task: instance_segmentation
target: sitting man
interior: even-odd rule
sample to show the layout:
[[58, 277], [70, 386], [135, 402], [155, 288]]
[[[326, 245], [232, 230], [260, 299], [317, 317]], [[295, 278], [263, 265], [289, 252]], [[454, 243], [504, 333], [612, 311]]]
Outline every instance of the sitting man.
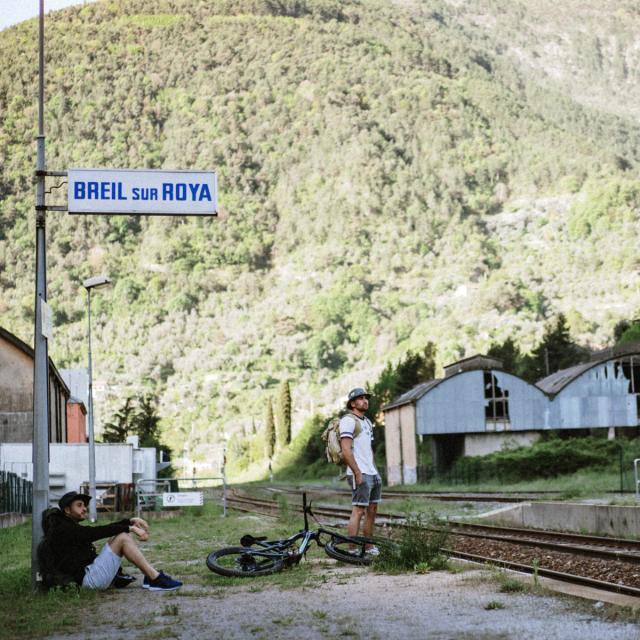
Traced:
[[[107, 589], [117, 577], [122, 581], [123, 573], [118, 576], [123, 556], [142, 571], [144, 575], [143, 587], [151, 591], [171, 591], [181, 587], [182, 583], [155, 569], [146, 559], [129, 533], [135, 534], [142, 542], [149, 538], [149, 528], [146, 521], [136, 517], [100, 526], [86, 527], [79, 524], [86, 516], [90, 496], [72, 491], [62, 496], [59, 501], [60, 510], [50, 509], [43, 521], [43, 530], [53, 557], [52, 561], [58, 571], [71, 577], [78, 585], [86, 588], [102, 590]], [[92, 542], [111, 537], [98, 555]]]

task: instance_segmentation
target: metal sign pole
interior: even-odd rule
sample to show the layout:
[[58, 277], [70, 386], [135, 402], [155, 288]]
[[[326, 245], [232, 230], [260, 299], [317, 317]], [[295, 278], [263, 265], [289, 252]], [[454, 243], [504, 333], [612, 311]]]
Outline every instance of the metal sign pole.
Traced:
[[40, 582], [37, 548], [43, 534], [41, 526], [41, 514], [49, 505], [49, 405], [48, 382], [49, 376], [47, 339], [43, 334], [43, 304], [46, 300], [46, 285], [45, 166], [44, 105], [44, 0], [40, 0], [39, 29], [39, 108], [38, 121], [36, 182], [36, 272], [35, 301], [33, 419], [33, 442], [32, 447], [33, 467], [32, 526], [32, 564], [31, 568], [32, 588], [38, 589]]
[[93, 524], [97, 519], [96, 490], [95, 448], [94, 423], [93, 400], [92, 367], [91, 334], [91, 287], [87, 288], [88, 322], [88, 429], [89, 441], [88, 445], [89, 455], [89, 492], [91, 499], [89, 504], [90, 512], [90, 520]]

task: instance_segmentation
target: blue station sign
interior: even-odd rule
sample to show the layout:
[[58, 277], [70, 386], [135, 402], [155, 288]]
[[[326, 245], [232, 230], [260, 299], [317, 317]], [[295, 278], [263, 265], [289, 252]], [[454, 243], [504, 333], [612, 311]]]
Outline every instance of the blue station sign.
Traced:
[[68, 169], [68, 210], [70, 214], [155, 215], [192, 215], [213, 216], [217, 215], [218, 206], [217, 187], [217, 174], [212, 171], [178, 171], [111, 169]]

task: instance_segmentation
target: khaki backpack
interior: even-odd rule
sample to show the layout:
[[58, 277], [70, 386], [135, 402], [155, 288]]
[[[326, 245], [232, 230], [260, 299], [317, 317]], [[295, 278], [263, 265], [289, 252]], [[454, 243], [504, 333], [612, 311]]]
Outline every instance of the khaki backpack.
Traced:
[[326, 442], [325, 451], [328, 462], [340, 466], [344, 466], [345, 464], [341, 446], [340, 437], [339, 426], [341, 418], [345, 415], [352, 415], [355, 420], [355, 427], [353, 437], [355, 438], [361, 433], [362, 429], [359, 417], [350, 412], [340, 417], [333, 418], [320, 437]]

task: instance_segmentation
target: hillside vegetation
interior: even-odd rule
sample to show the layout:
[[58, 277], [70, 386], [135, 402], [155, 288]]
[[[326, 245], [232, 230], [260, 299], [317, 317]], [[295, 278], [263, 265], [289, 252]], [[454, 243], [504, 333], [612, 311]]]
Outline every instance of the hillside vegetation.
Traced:
[[[514, 1], [260, 0], [107, 0], [50, 14], [47, 19], [46, 135], [48, 168], [97, 167], [217, 169], [223, 213], [216, 219], [47, 215], [48, 290], [57, 325], [49, 352], [60, 367], [85, 366], [86, 336], [84, 278], [107, 271], [115, 285], [92, 296], [97, 424], [105, 423], [131, 395], [156, 394], [166, 443], [197, 461], [212, 461], [212, 446], [228, 434], [264, 429], [265, 401], [285, 379], [291, 382], [294, 433], [312, 415], [335, 408], [350, 386], [375, 381], [387, 362], [434, 343], [437, 367], [511, 339], [525, 352], [536, 346], [547, 322], [564, 313], [573, 339], [588, 347], [604, 347], [618, 321], [635, 317], [640, 304], [638, 285], [640, 52], [636, 45], [640, 13], [635, 3], [621, 0]], [[28, 342], [33, 334], [34, 203], [37, 67], [36, 20], [0, 32], [0, 324]], [[64, 202], [64, 189], [52, 189], [51, 202]]]

